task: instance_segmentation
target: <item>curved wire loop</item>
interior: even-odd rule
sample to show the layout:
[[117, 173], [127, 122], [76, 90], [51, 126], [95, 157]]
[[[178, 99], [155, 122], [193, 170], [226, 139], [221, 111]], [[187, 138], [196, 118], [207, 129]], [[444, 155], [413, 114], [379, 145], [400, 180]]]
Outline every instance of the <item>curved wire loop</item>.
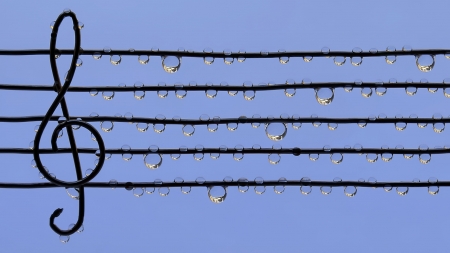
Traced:
[[[103, 140], [101, 136], [96, 129], [89, 124], [85, 122], [70, 120], [65, 121], [60, 124], [54, 129], [51, 140], [53, 151], [58, 149], [56, 141], [57, 135], [62, 128], [66, 128], [68, 136], [76, 171], [77, 181], [69, 182], [59, 180], [51, 176], [45, 169], [41, 161], [39, 151], [39, 146], [43, 132], [56, 108], [60, 103], [63, 114], [66, 119], [70, 119], [68, 108], [64, 96], [68, 89], [74, 76], [76, 68], [76, 62], [80, 53], [81, 37], [80, 30], [76, 16], [72, 11], [64, 11], [57, 18], [52, 29], [50, 45], [50, 63], [54, 80], [54, 89], [58, 94], [45, 115], [36, 134], [34, 142], [33, 155], [37, 167], [44, 177], [51, 182], [57, 185], [67, 187], [79, 187], [79, 210], [78, 219], [75, 225], [71, 228], [67, 230], [61, 230], [58, 226], [54, 224], [54, 220], [63, 212], [62, 208], [56, 209], [50, 217], [50, 225], [51, 229], [60, 235], [70, 235], [78, 231], [83, 224], [85, 208], [84, 189], [82, 186], [94, 178], [100, 171], [103, 165], [105, 158], [105, 148]], [[95, 137], [98, 143], [100, 151], [99, 161], [94, 170], [89, 176], [83, 178], [79, 157], [72, 127], [74, 125], [78, 125], [83, 127], [90, 131]], [[75, 36], [75, 45], [70, 67], [63, 84], [62, 86], [56, 62], [56, 43], [58, 30], [61, 23], [66, 16], [72, 19]]]

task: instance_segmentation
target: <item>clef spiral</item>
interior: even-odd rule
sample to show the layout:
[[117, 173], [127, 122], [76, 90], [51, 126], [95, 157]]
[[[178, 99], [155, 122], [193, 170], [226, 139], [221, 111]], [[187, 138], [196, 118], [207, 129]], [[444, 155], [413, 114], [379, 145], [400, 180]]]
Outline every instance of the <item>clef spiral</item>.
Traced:
[[[104, 163], [105, 157], [105, 146], [102, 138], [98, 131], [91, 125], [85, 122], [76, 120], [70, 120], [70, 117], [67, 104], [64, 96], [68, 89], [74, 76], [76, 68], [76, 62], [80, 53], [81, 36], [77, 18], [75, 14], [69, 10], [66, 10], [59, 15], [53, 26], [50, 43], [50, 61], [54, 82], [54, 88], [57, 93], [56, 97], [44, 117], [36, 134], [34, 141], [33, 155], [38, 169], [47, 180], [57, 185], [68, 188], [78, 188], [79, 196], [79, 210], [78, 219], [74, 226], [67, 230], [63, 230], [54, 224], [54, 220], [62, 213], [63, 209], [59, 208], [54, 211], [50, 218], [50, 227], [58, 234], [62, 236], [68, 236], [78, 231], [83, 224], [85, 208], [84, 189], [83, 185], [92, 180], [100, 171]], [[51, 144], [54, 151], [59, 150], [56, 142], [59, 131], [65, 128], [67, 132], [71, 149], [77, 177], [76, 181], [70, 182], [59, 180], [49, 174], [44, 167], [40, 158], [39, 149], [42, 135], [52, 115], [60, 103], [64, 117], [67, 119], [60, 123], [53, 131], [51, 138]], [[66, 16], [72, 19], [75, 36], [75, 42], [73, 54], [69, 70], [62, 86], [56, 62], [56, 45], [58, 30], [61, 23]], [[100, 153], [98, 163], [91, 174], [83, 178], [78, 151], [72, 128], [74, 125], [82, 127], [91, 132], [95, 137], [97, 141]]]

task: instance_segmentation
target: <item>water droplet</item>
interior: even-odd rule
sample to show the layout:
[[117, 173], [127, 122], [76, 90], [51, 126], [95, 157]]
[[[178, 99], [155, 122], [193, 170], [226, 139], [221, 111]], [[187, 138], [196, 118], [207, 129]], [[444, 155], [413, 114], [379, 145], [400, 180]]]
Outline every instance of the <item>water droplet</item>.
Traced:
[[353, 197], [355, 196], [357, 192], [357, 188], [354, 186], [345, 186], [344, 188], [344, 192], [347, 197]]
[[[420, 154], [419, 157], [419, 161], [423, 164], [428, 164], [431, 160], [431, 154], [424, 153], [426, 154]], [[422, 151], [426, 151], [428, 150], [428, 146], [423, 144], [419, 146], [419, 150]]]
[[[383, 152], [381, 155], [381, 157], [384, 162], [388, 162], [392, 160], [393, 156], [393, 154], [388, 152]], [[383, 150], [387, 150], [389, 149], [387, 145], [386, 147], [385, 145], [381, 147]]]
[[368, 153], [370, 154], [366, 154], [366, 160], [371, 163], [375, 163], [378, 159], [378, 155], [373, 153]]
[[[243, 93], [245, 100], [250, 101], [254, 99], [256, 95], [256, 92], [253, 90], [247, 90], [243, 92]], [[253, 86], [252, 82], [248, 81], [247, 81], [243, 83], [243, 86], [246, 87], [253, 87]]]
[[329, 54], [330, 50], [328, 47], [323, 47], [321, 50], [322, 53], [325, 54]]
[[335, 56], [334, 59], [334, 63], [338, 66], [342, 66], [344, 65], [346, 61], [346, 57], [340, 56]]
[[[251, 124], [253, 128], [258, 128], [260, 125], [260, 123], [258, 122], [252, 122]], [[259, 119], [262, 117], [258, 114], [254, 114], [252, 117], [252, 119]]]
[[[296, 89], [294, 88], [290, 88], [292, 89], [285, 89], [284, 92], [287, 97], [293, 97], [296, 93]], [[295, 81], [292, 79], [287, 79], [286, 82], [287, 85], [295, 85]]]
[[407, 195], [407, 194], [409, 190], [409, 188], [408, 187], [400, 186], [396, 188], [397, 193], [401, 196], [403, 196]]
[[95, 60], [100, 60], [102, 56], [103, 55], [99, 52], [95, 52], [92, 56]]
[[321, 185], [320, 190], [323, 195], [327, 195], [331, 194], [332, 190], [332, 187], [328, 186], [322, 186]]
[[138, 62], [143, 65], [146, 65], [149, 61], [150, 59], [148, 55], [139, 55], [138, 58]]
[[[432, 195], [437, 195], [439, 192], [439, 186], [429, 186], [428, 189], [428, 193]], [[434, 177], [430, 177], [428, 180], [428, 182], [432, 184], [436, 184], [438, 181], [438, 179]]]
[[319, 154], [309, 154], [309, 159], [312, 161], [317, 161], [319, 158]]
[[307, 195], [311, 193], [312, 189], [312, 188], [309, 183], [311, 182], [311, 179], [307, 177], [302, 177], [300, 181], [302, 185], [300, 187], [300, 192], [305, 195]]
[[361, 144], [355, 144], [353, 147], [353, 149], [357, 151], [361, 151], [363, 147], [362, 146]]
[[102, 95], [105, 100], [112, 100], [114, 97], [115, 93], [112, 91], [104, 91], [103, 90]]
[[113, 179], [109, 181], [109, 186], [113, 189], [115, 189], [117, 187], [118, 183], [116, 180]]
[[246, 51], [241, 49], [240, 51], [239, 49], [239, 54], [244, 54], [241, 56], [240, 56], [237, 58], [238, 62], [242, 63], [242, 61], [243, 63], [246, 59], [244, 55], [246, 53]]
[[[282, 194], [285, 190], [285, 185], [277, 185], [275, 186], [274, 187], [274, 192], [278, 194]], [[280, 183], [285, 183], [287, 182], [286, 178], [282, 177], [277, 181]]]
[[140, 88], [144, 87], [144, 84], [143, 83], [138, 81], [134, 83], [134, 86], [137, 90], [134, 91], [134, 98], [138, 100], [142, 100], [145, 96], [145, 91], [139, 90]]
[[[396, 122], [395, 125], [396, 130], [401, 131], [405, 130], [407, 126], [407, 123], [403, 122]], [[397, 119], [399, 119], [403, 118], [402, 115], [398, 114], [394, 117]]]
[[269, 163], [274, 165], [278, 164], [281, 160], [281, 156], [278, 154], [269, 154], [268, 157]]
[[[208, 56], [203, 58], [205, 64], [210, 65], [214, 63], [214, 57]], [[210, 48], [205, 48], [203, 51], [204, 53], [209, 54], [213, 53], [213, 50]]]
[[[157, 90], [157, 95], [161, 98], [166, 98], [168, 95], [168, 91], [166, 90], [159, 90], [158, 92]], [[167, 85], [163, 82], [161, 82], [157, 84], [159, 85], [157, 86], [161, 87], [165, 87]]]
[[120, 55], [111, 55], [110, 57], [110, 61], [112, 65], [118, 65], [120, 64], [122, 59]]
[[89, 93], [90, 93], [91, 96], [96, 96], [98, 93], [99, 92], [95, 89], [91, 89]]
[[100, 125], [102, 130], [105, 132], [111, 132], [113, 129], [114, 125], [112, 121], [108, 121], [104, 122], [102, 121]]
[[[385, 56], [386, 63], [389, 64], [394, 64], [396, 61], [396, 55], [387, 55], [389, 56]], [[386, 48], [386, 52], [395, 52], [396, 50], [396, 48], [392, 46], [390, 46]]]
[[243, 193], [247, 192], [249, 188], [248, 184], [248, 180], [245, 178], [240, 178], [236, 181], [238, 182], [238, 190]]
[[334, 153], [330, 155], [330, 159], [332, 163], [336, 164], [340, 164], [343, 160], [343, 155], [340, 153]]
[[66, 191], [69, 196], [73, 199], [78, 200], [79, 198], [79, 192], [78, 188], [66, 188]]
[[416, 56], [416, 65], [420, 71], [424, 72], [428, 72], [432, 70], [435, 64], [435, 56], [433, 55], [420, 55]]
[[372, 96], [372, 88], [366, 87], [362, 88], [361, 89], [361, 95], [364, 97], [368, 98]]
[[323, 148], [323, 150], [327, 152], [331, 151], [331, 146], [327, 145], [326, 144]]
[[[300, 129], [302, 125], [303, 124], [299, 122], [296, 122], [292, 123], [292, 128], [296, 130]], [[293, 118], [291, 119], [298, 120], [300, 119], [299, 115], [295, 114], [291, 117]]]
[[391, 191], [393, 187], [391, 185], [387, 184], [382, 188], [387, 192], [390, 192]]
[[229, 131], [233, 131], [237, 130], [238, 126], [238, 124], [236, 123], [227, 123], [227, 128]]
[[[281, 56], [283, 57], [279, 57], [279, 62], [282, 64], [287, 64], [289, 61], [289, 57], [285, 56]], [[287, 52], [283, 49], [278, 50], [279, 53], [283, 53]]]
[[[441, 133], [443, 132], [445, 128], [445, 124], [441, 122], [435, 122], [437, 123], [433, 123], [433, 130], [437, 133]], [[436, 120], [440, 120], [442, 119], [442, 115], [438, 113], [437, 113], [433, 115], [433, 119]]]
[[303, 60], [306, 62], [311, 62], [313, 59], [313, 57], [311, 56], [303, 56]]
[[253, 150], [261, 150], [261, 146], [258, 144], [254, 144], [252, 147]]
[[242, 145], [237, 145], [236, 144], [235, 149], [237, 152], [233, 153], [233, 157], [235, 159], [233, 160], [240, 161], [244, 158], [244, 154], [242, 153], [243, 149], [244, 149]]
[[178, 71], [181, 65], [181, 57], [173, 56], [162, 56], [162, 66], [165, 71], [172, 74]]
[[[319, 121], [315, 121], [311, 124], [315, 127], [320, 127], [322, 123]], [[319, 117], [315, 114], [311, 115], [311, 118], [317, 118]]]
[[287, 129], [285, 124], [283, 123], [270, 123], [266, 126], [265, 131], [268, 138], [274, 141], [279, 141], [283, 139], [286, 135], [287, 133]]
[[195, 181], [197, 184], [203, 184], [207, 181], [202, 177], [197, 177]]
[[367, 122], [363, 120], [361, 120], [358, 122], [358, 126], [361, 128], [365, 128], [367, 126]]
[[417, 87], [407, 87], [406, 86], [405, 91], [408, 95], [413, 96], [417, 93]]
[[230, 65], [234, 62], [234, 58], [233, 57], [229, 57], [231, 54], [232, 53], [231, 50], [227, 49], [223, 51], [224, 55], [227, 56], [229, 56], [224, 58], [224, 63], [228, 65]]
[[121, 150], [125, 153], [122, 153], [122, 156], [123, 160], [128, 161], [130, 161], [131, 160], [133, 155], [130, 153], [126, 153], [129, 152], [131, 149], [132, 148], [128, 145], [123, 145], [121, 148]]
[[[156, 169], [160, 167], [161, 165], [163, 160], [161, 155], [156, 153], [148, 153], [144, 155], [144, 163], [147, 168], [152, 169]], [[156, 151], [151, 151], [154, 152]]]
[[164, 197], [169, 195], [170, 191], [170, 188], [168, 187], [160, 187], [159, 189], [158, 187], [158, 192], [160, 196]]
[[254, 180], [256, 184], [259, 184], [256, 186], [254, 186], [254, 189], [255, 193], [260, 195], [264, 193], [265, 191], [265, 187], [266, 186], [260, 185], [264, 183], [264, 181], [262, 177], [256, 177], [255, 180]]
[[70, 238], [70, 236], [66, 235], [60, 235], [59, 238], [60, 242], [65, 243], [69, 242]]
[[315, 96], [318, 103], [322, 105], [330, 105], [334, 98], [334, 89], [332, 88], [319, 88], [315, 90]]
[[[76, 232], [81, 233], [84, 231], [84, 227], [82, 224], [81, 226], [78, 230], [78, 231]], [[69, 231], [70, 230], [76, 225], [74, 224], [70, 224], [68, 227]]]
[[338, 124], [336, 123], [328, 123], [328, 129], [333, 131], [337, 129], [338, 128]]
[[[355, 66], [360, 66], [362, 64], [363, 58], [359, 56], [355, 56], [350, 58], [351, 62], [352, 65]], [[361, 53], [362, 51], [362, 49], [358, 47], [354, 47], [356, 48], [353, 48], [352, 52], [355, 53]]]
[[372, 48], [368, 51], [373, 54], [379, 53], [378, 52], [378, 50], [376, 48]]
[[[215, 90], [209, 89], [205, 91], [205, 95], [209, 98], [213, 99], [214, 98], [217, 96], [217, 90]], [[212, 82], [208, 82], [207, 81], [206, 86], [210, 87], [214, 86]]]
[[212, 203], [221, 203], [225, 201], [227, 194], [227, 192], [226, 187], [222, 186], [210, 186], [212, 187], [208, 187], [208, 196]]
[[133, 190], [133, 194], [135, 197], [139, 197], [143, 196], [145, 189], [143, 188], [137, 187], [139, 188], [134, 188]]
[[76, 62], [76, 67], [81, 67], [83, 63], [83, 62], [79, 57]]
[[[387, 90], [387, 88], [383, 87], [376, 87], [375, 90], [377, 95], [382, 96], [386, 94]], [[383, 85], [383, 81], [379, 79], [374, 83], [378, 86], [382, 86]]]

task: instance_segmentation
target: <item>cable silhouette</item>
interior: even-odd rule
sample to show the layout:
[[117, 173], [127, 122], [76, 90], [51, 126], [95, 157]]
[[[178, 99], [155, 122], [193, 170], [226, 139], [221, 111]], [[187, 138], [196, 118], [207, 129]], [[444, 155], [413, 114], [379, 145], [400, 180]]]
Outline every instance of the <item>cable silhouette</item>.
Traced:
[[[327, 123], [330, 130], [336, 129], [339, 124], [357, 124], [361, 129], [371, 124], [395, 124], [396, 130], [403, 131], [407, 124], [415, 124], [422, 129], [431, 123], [436, 133], [444, 131], [445, 123], [450, 123], [450, 119], [437, 114], [429, 118], [419, 118], [416, 114], [405, 118], [400, 115], [395, 117], [379, 116], [340, 118], [321, 117], [314, 115], [306, 117], [283, 115], [279, 117], [255, 115], [251, 117], [243, 116], [232, 118], [211, 117], [202, 114], [198, 119], [191, 119], [176, 117], [167, 120], [162, 114], [155, 117], [137, 117], [129, 113], [117, 116], [101, 116], [94, 114], [87, 116], [71, 116], [64, 97], [67, 92], [88, 92], [94, 97], [100, 92], [134, 92], [136, 99], [141, 100], [147, 92], [157, 92], [162, 99], [168, 95], [158, 93], [171, 91], [182, 92], [177, 98], [184, 98], [186, 92], [204, 91], [209, 98], [214, 98], [218, 91], [224, 91], [233, 96], [242, 91], [246, 100], [252, 100], [255, 96], [246, 96], [245, 92], [284, 90], [287, 96], [294, 96], [296, 89], [314, 89], [317, 95], [321, 89], [330, 89], [333, 93], [326, 98], [317, 98], [320, 104], [329, 104], [334, 97], [334, 88], [343, 88], [348, 92], [355, 88], [370, 88], [370, 95], [362, 92], [363, 96], [371, 96], [373, 87], [380, 96], [385, 94], [387, 89], [405, 89], [407, 94], [414, 95], [418, 88], [426, 88], [433, 93], [442, 88], [445, 97], [450, 97], [446, 90], [450, 85], [450, 79], [445, 79], [441, 82], [429, 82], [424, 79], [419, 82], [397, 82], [394, 78], [386, 82], [363, 82], [359, 80], [352, 82], [312, 82], [305, 78], [302, 82], [288, 81], [281, 83], [268, 82], [256, 84], [245, 82], [241, 85], [231, 85], [227, 83], [199, 85], [195, 83], [169, 85], [162, 83], [147, 85], [140, 83], [136, 85], [70, 87], [77, 66], [81, 64], [78, 57], [82, 55], [92, 55], [96, 60], [105, 55], [110, 57], [111, 64], [118, 65], [121, 61], [121, 56], [139, 56], [138, 60], [142, 64], [148, 64], [148, 56], [161, 56], [164, 70], [174, 74], [180, 66], [182, 57], [191, 57], [202, 58], [206, 64], [212, 64], [215, 58], [223, 59], [225, 63], [230, 64], [236, 59], [239, 63], [249, 59], [278, 58], [283, 65], [291, 58], [299, 57], [308, 62], [315, 57], [334, 57], [335, 64], [341, 66], [349, 56], [353, 66], [359, 66], [365, 57], [385, 57], [387, 63], [391, 64], [395, 62], [397, 56], [415, 56], [418, 69], [426, 73], [433, 68], [436, 54], [450, 58], [450, 49], [429, 49], [417, 50], [406, 46], [400, 51], [390, 46], [384, 52], [373, 49], [366, 51], [356, 47], [351, 51], [332, 51], [328, 48], [323, 48], [319, 51], [287, 52], [283, 50], [276, 52], [263, 51], [259, 52], [231, 51], [215, 52], [208, 48], [202, 52], [180, 49], [175, 51], [154, 49], [144, 50], [81, 49], [81, 30], [83, 26], [72, 11], [64, 10], [52, 24], [50, 49], [10, 50], [0, 50], [0, 55], [49, 55], [54, 85], [0, 84], [0, 90], [45, 91], [54, 91], [58, 94], [44, 116], [0, 117], [0, 122], [10, 123], [33, 122], [41, 122], [35, 129], [36, 135], [29, 148], [0, 148], [1, 154], [33, 154], [32, 166], [39, 170], [41, 178], [50, 181], [43, 183], [0, 183], [0, 188], [28, 189], [51, 188], [65, 188], [69, 195], [79, 201], [78, 221], [65, 231], [55, 224], [55, 220], [63, 211], [62, 207], [57, 209], [50, 215], [49, 224], [54, 232], [68, 240], [69, 236], [83, 229], [85, 210], [85, 195], [84, 188], [124, 188], [139, 197], [145, 193], [152, 194], [157, 188], [160, 195], [167, 196], [172, 188], [179, 188], [186, 194], [196, 187], [206, 187], [211, 201], [217, 203], [223, 202], [227, 194], [227, 187], [236, 187], [242, 192], [248, 191], [252, 186], [257, 194], [265, 193], [265, 187], [274, 187], [275, 193], [282, 193], [285, 187], [299, 187], [302, 194], [308, 195], [314, 187], [319, 187], [322, 194], [329, 195], [334, 187], [344, 187], [344, 193], [349, 197], [356, 196], [357, 187], [382, 188], [386, 191], [390, 191], [395, 187], [398, 195], [406, 195], [409, 188], [428, 188], [429, 194], [436, 195], [439, 191], [439, 187], [450, 187], [450, 181], [439, 181], [434, 177], [423, 183], [415, 179], [409, 182], [379, 182], [375, 179], [352, 181], [344, 181], [338, 177], [331, 181], [316, 181], [306, 177], [300, 179], [290, 180], [283, 178], [276, 180], [265, 180], [261, 177], [250, 180], [243, 178], [235, 180], [228, 176], [221, 181], [208, 181], [201, 177], [193, 181], [186, 181], [178, 177], [171, 181], [163, 181], [158, 179], [153, 182], [120, 182], [113, 180], [106, 182], [91, 182], [102, 169], [105, 161], [113, 155], [131, 155], [128, 160], [134, 155], [143, 155], [145, 165], [150, 169], [158, 169], [162, 161], [161, 155], [171, 155], [175, 161], [182, 155], [194, 155], [195, 160], [202, 160], [205, 154], [210, 154], [211, 158], [216, 159], [222, 154], [231, 154], [235, 160], [241, 160], [244, 154], [262, 154], [269, 155], [269, 162], [276, 164], [280, 155], [308, 155], [310, 160], [316, 161], [320, 155], [330, 155], [330, 160], [335, 163], [341, 163], [343, 158], [342, 154], [366, 154], [366, 159], [370, 162], [377, 161], [379, 154], [383, 161], [387, 162], [393, 159], [393, 155], [403, 155], [407, 160], [418, 154], [421, 163], [428, 163], [431, 159], [431, 155], [450, 153], [450, 146], [432, 148], [422, 145], [417, 148], [405, 148], [399, 145], [394, 148], [384, 146], [380, 148], [364, 148], [358, 144], [353, 147], [333, 148], [327, 145], [322, 148], [296, 147], [283, 148], [279, 145], [264, 148], [257, 144], [251, 147], [239, 145], [232, 147], [221, 146], [217, 148], [198, 145], [194, 147], [162, 148], [155, 146], [133, 149], [128, 146], [119, 149], [107, 148], [99, 131], [89, 123], [100, 122], [102, 131], [109, 132], [113, 128], [104, 128], [102, 124], [106, 122], [135, 123], [139, 131], [145, 132], [150, 124], [193, 126], [206, 125], [210, 131], [216, 131], [219, 125], [226, 125], [229, 130], [233, 131], [241, 124], [249, 124], [256, 128], [262, 124], [266, 131], [272, 123], [285, 128], [288, 123], [298, 130], [303, 122], [315, 125]], [[62, 181], [46, 169], [41, 160], [41, 154], [72, 154], [77, 181]], [[60, 23], [67, 17], [72, 20], [75, 37], [74, 49], [56, 49], [56, 42]], [[81, 148], [77, 146], [73, 132], [75, 127], [83, 127], [91, 133], [91, 138], [97, 142], [98, 148]], [[55, 60], [61, 55], [73, 55], [69, 70], [62, 82]], [[83, 175], [80, 162], [79, 154], [96, 154], [96, 167]], [[51, 148], [41, 148], [42, 136], [49, 122], [58, 122], [50, 138]], [[57, 138], [64, 128], [67, 133], [71, 148], [58, 148]], [[146, 156], [159, 155], [159, 163], [147, 163]], [[276, 141], [284, 139], [285, 132], [278, 135], [266, 134], [270, 139]], [[167, 57], [175, 57], [179, 62], [169, 66], [164, 63]], [[432, 57], [432, 64], [422, 65], [421, 56]], [[54, 115], [57, 106], [61, 106], [63, 115]], [[139, 128], [140, 123], [147, 124], [147, 128]], [[69, 193], [69, 189], [75, 189], [76, 195]], [[274, 154], [279, 155], [274, 161], [270, 157]], [[185, 135], [192, 135], [194, 131], [186, 133], [183, 129]], [[107, 99], [111, 100], [113, 96], [102, 96]], [[136, 95], [136, 92], [144, 92], [143, 95]], [[237, 126], [230, 128], [229, 123]], [[165, 131], [153, 129], [157, 132]]]

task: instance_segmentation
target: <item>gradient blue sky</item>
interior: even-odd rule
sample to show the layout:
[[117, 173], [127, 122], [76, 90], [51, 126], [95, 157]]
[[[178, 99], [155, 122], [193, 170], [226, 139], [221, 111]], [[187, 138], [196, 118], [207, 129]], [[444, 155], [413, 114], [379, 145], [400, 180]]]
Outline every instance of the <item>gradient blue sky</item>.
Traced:
[[[317, 188], [308, 196], [301, 195], [297, 186], [276, 195], [270, 187], [263, 195], [256, 195], [251, 188], [245, 195], [234, 188], [229, 188], [225, 203], [214, 204], [209, 201], [206, 189], [194, 188], [188, 196], [173, 188], [167, 198], [154, 194], [137, 198], [124, 189], [86, 189], [86, 214], [83, 233], [74, 235], [67, 244], [60, 243], [58, 237], [48, 226], [48, 218], [55, 208], [64, 207], [64, 212], [56, 221], [63, 229], [77, 219], [77, 202], [68, 197], [64, 189], [18, 190], [0, 190], [0, 245], [5, 252], [94, 252], [154, 251], [159, 252], [327, 252], [331, 251], [398, 252], [446, 252], [448, 247], [447, 235], [450, 223], [447, 219], [449, 190], [441, 189], [438, 195], [432, 196], [424, 189], [410, 189], [407, 196], [400, 196], [394, 191], [387, 193], [382, 189], [359, 189], [355, 198], [346, 198], [342, 188], [334, 188], [332, 194], [325, 196]], [[207, 47], [217, 50], [319, 50], [326, 45], [332, 50], [350, 50], [354, 48], [386, 50], [386, 46], [422, 48], [447, 48], [450, 35], [447, 31], [449, 2], [443, 1], [231, 1], [127, 1], [48, 1], [44, 4], [33, 1], [15, 1], [1, 3], [0, 49], [49, 48], [50, 24], [65, 8], [71, 8], [85, 25], [82, 31], [82, 48], [147, 49], [154, 47], [171, 50], [181, 47], [200, 51]], [[358, 88], [349, 93], [336, 88], [334, 102], [326, 107], [317, 103], [312, 90], [299, 90], [293, 98], [287, 98], [282, 91], [258, 92], [254, 101], [246, 101], [241, 93], [234, 98], [223, 92], [211, 100], [200, 92], [190, 92], [184, 100], [177, 99], [172, 92], [165, 100], [150, 91], [142, 101], [134, 99], [132, 93], [119, 93], [110, 101], [84, 94], [67, 94], [67, 99], [71, 115], [89, 115], [92, 111], [104, 116], [130, 112], [137, 116], [153, 117], [160, 113], [168, 117], [197, 118], [202, 114], [224, 117], [250, 116], [254, 114], [278, 116], [283, 113], [334, 117], [367, 116], [377, 114], [430, 117], [436, 112], [448, 117], [447, 100], [440, 89], [435, 95], [421, 88], [415, 96], [409, 96], [402, 90], [389, 90], [385, 96], [362, 97]], [[159, 57], [152, 57], [147, 65], [140, 65], [136, 57], [123, 57], [120, 66], [112, 66], [107, 56], [97, 61], [90, 56], [82, 56], [83, 64], [77, 71], [72, 86], [133, 84], [136, 80], [152, 86], [162, 81], [171, 84], [182, 82], [242, 84], [245, 80], [255, 83], [274, 81], [280, 83], [290, 78], [300, 82], [304, 77], [316, 81], [368, 81], [411, 78], [415, 81], [425, 78], [438, 83], [448, 76], [450, 61], [437, 55], [435, 68], [426, 74], [417, 70], [414, 57], [399, 57], [394, 65], [388, 65], [383, 58], [364, 59], [362, 66], [354, 67], [349, 62], [338, 68], [331, 59], [317, 58], [308, 64], [298, 57], [283, 66], [277, 59], [253, 60], [226, 65], [218, 58], [213, 65], [205, 65], [200, 58], [184, 58], [179, 72], [171, 75], [163, 71]], [[334, 165], [326, 155], [314, 163], [305, 156], [284, 156], [278, 165], [269, 164], [265, 155], [247, 155], [238, 163], [229, 155], [213, 161], [207, 155], [201, 163], [186, 155], [176, 162], [165, 155], [161, 168], [151, 171], [145, 167], [140, 155], [127, 162], [117, 155], [107, 161], [95, 181], [152, 181], [157, 178], [167, 181], [179, 176], [189, 181], [201, 176], [208, 180], [220, 180], [226, 176], [269, 179], [309, 177], [314, 180], [332, 180], [335, 176], [347, 180], [374, 177], [379, 181], [411, 181], [414, 177], [424, 181], [433, 176], [441, 180], [449, 180], [446, 155], [436, 155], [428, 165], [421, 164], [416, 156], [409, 161], [398, 155], [390, 162], [368, 163], [363, 156], [345, 155], [342, 165]], [[391, 125], [370, 125], [363, 129], [355, 125], [341, 125], [333, 132], [323, 124], [319, 129], [305, 123], [299, 131], [289, 127], [286, 138], [278, 143], [284, 147], [341, 147], [358, 143], [366, 147], [395, 146], [399, 144], [412, 149], [426, 143], [429, 147], [448, 145], [448, 129], [439, 135], [429, 126], [423, 130], [411, 124], [401, 133]], [[136, 149], [156, 145], [162, 148], [202, 145], [209, 147], [261, 144], [264, 148], [276, 144], [265, 136], [263, 128], [254, 129], [249, 125], [240, 125], [237, 131], [231, 132], [221, 125], [216, 133], [207, 132], [206, 127], [198, 127], [193, 137], [183, 136], [180, 126], [168, 126], [162, 135], [150, 130], [145, 133], [138, 132], [134, 125], [116, 123], [112, 132], [101, 132], [108, 148], [120, 148], [124, 143]], [[48, 85], [53, 82], [47, 56], [4, 57], [0, 58], [0, 83]], [[0, 91], [0, 116], [43, 115], [55, 97], [53, 92]], [[2, 172], [1, 182], [43, 182], [30, 164], [32, 155], [4, 155], [0, 156]], [[0, 124], [0, 147], [27, 147], [34, 135], [35, 123]], [[70, 155], [43, 156], [44, 163], [59, 179], [74, 180], [75, 175]], [[60, 27], [57, 48], [73, 48], [73, 32], [67, 19]], [[75, 134], [80, 147], [95, 147], [87, 132], [80, 130]], [[63, 56], [57, 61], [62, 76], [68, 67], [70, 56]], [[82, 156], [83, 169], [93, 167], [94, 156]], [[48, 129], [44, 134], [43, 146], [50, 146]], [[60, 146], [67, 145], [67, 140], [63, 138]]]

